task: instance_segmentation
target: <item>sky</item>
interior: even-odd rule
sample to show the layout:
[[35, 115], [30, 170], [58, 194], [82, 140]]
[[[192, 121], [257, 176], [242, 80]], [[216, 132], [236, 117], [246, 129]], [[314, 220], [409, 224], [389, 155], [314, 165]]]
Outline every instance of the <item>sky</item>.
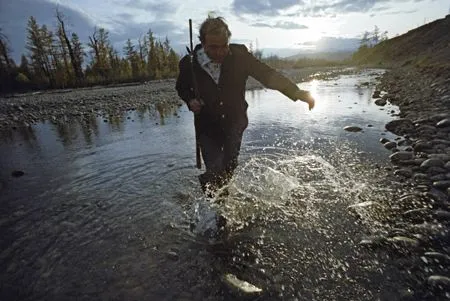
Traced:
[[219, 0], [95, 0], [0, 0], [0, 26], [4, 34], [9, 38], [14, 58], [19, 58], [21, 54], [25, 53], [26, 25], [29, 16], [33, 15], [39, 24], [54, 27], [56, 6], [65, 14], [70, 31], [76, 32], [83, 42], [87, 42], [95, 27], [103, 27], [108, 30], [114, 46], [120, 51], [128, 38], [135, 41], [150, 29], [160, 39], [168, 38], [173, 48], [182, 55], [189, 42], [189, 33], [188, 20], [192, 18], [194, 30], [194, 42], [198, 42], [197, 36], [200, 23], [210, 14], [224, 17], [232, 33], [231, 42], [245, 44], [262, 50], [264, 55], [274, 54], [283, 57], [303, 51], [327, 51], [354, 50], [364, 32], [372, 31], [377, 25], [381, 32], [387, 31], [388, 37], [393, 37], [437, 19], [443, 18], [450, 13], [450, 0]]

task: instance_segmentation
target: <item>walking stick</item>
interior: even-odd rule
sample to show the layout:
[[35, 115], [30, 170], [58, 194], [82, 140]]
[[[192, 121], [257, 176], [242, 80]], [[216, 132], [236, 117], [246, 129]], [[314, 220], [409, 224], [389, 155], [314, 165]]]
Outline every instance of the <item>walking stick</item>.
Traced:
[[[190, 49], [188, 49], [188, 51], [190, 59], [192, 78], [194, 88], [194, 92], [195, 98], [199, 101], [200, 101], [197, 83], [193, 66], [194, 60], [193, 38], [192, 37], [192, 21], [193, 20], [189, 19], [189, 23], [190, 45]], [[198, 114], [194, 114], [194, 121], [196, 149], [196, 167], [199, 169], [203, 168], [202, 167], [201, 158], [201, 153], [199, 140], [197, 127], [198, 125]]]

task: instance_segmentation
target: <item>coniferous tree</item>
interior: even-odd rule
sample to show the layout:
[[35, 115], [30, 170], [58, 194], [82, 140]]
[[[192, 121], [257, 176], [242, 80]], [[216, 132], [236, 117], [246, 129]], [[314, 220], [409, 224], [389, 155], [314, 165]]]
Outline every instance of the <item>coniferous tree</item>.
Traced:
[[95, 29], [93, 35], [89, 37], [89, 41], [88, 45], [91, 49], [91, 54], [93, 57], [91, 64], [92, 64], [91, 68], [95, 76], [100, 76], [104, 82], [105, 81], [108, 80], [111, 74], [111, 60], [114, 59], [109, 56], [111, 47], [109, 39], [109, 32], [103, 28]]
[[72, 61], [72, 66], [79, 82], [81, 82], [84, 78], [82, 67], [84, 60], [85, 55], [84, 50], [82, 44], [79, 39], [78, 35], [76, 33], [72, 33], [70, 44], [72, 45], [73, 56]]
[[130, 39], [128, 39], [124, 48], [124, 53], [127, 60], [131, 69], [131, 78], [135, 80], [139, 78], [139, 58], [138, 54], [135, 49], [135, 47], [132, 43]]
[[151, 29], [148, 32], [149, 49], [148, 54], [148, 58], [147, 62], [148, 72], [150, 79], [155, 79], [156, 77], [157, 70], [158, 64], [158, 58], [157, 56], [158, 54], [156, 42], [152, 32]]
[[39, 27], [35, 18], [31, 16], [28, 22], [27, 31], [27, 45], [26, 47], [29, 52], [29, 57], [33, 72], [37, 81], [41, 81], [44, 80], [43, 84], [50, 84], [51, 88], [55, 86], [52, 58], [52, 40], [51, 33], [48, 31], [46, 26]]

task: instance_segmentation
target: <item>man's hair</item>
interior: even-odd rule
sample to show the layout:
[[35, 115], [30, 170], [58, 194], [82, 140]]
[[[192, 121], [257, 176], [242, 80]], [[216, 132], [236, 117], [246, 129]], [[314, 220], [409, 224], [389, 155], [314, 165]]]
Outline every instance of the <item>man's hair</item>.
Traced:
[[209, 17], [201, 24], [199, 32], [200, 33], [199, 38], [202, 43], [205, 42], [205, 38], [207, 34], [217, 35], [221, 35], [229, 39], [231, 36], [231, 32], [229, 29], [227, 24], [225, 23], [224, 18], [220, 17]]

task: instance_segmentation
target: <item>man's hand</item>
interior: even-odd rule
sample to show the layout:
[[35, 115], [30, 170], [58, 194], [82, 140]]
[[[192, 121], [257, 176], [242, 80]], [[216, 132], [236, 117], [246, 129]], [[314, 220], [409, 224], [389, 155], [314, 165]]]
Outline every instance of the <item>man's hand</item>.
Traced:
[[200, 112], [202, 107], [202, 102], [196, 99], [191, 99], [188, 105], [190, 110], [195, 114]]
[[314, 98], [311, 96], [310, 92], [309, 92], [305, 90], [299, 90], [296, 94], [296, 99], [298, 99], [304, 102], [308, 103], [309, 109], [310, 110], [312, 110], [314, 108], [315, 102]]

